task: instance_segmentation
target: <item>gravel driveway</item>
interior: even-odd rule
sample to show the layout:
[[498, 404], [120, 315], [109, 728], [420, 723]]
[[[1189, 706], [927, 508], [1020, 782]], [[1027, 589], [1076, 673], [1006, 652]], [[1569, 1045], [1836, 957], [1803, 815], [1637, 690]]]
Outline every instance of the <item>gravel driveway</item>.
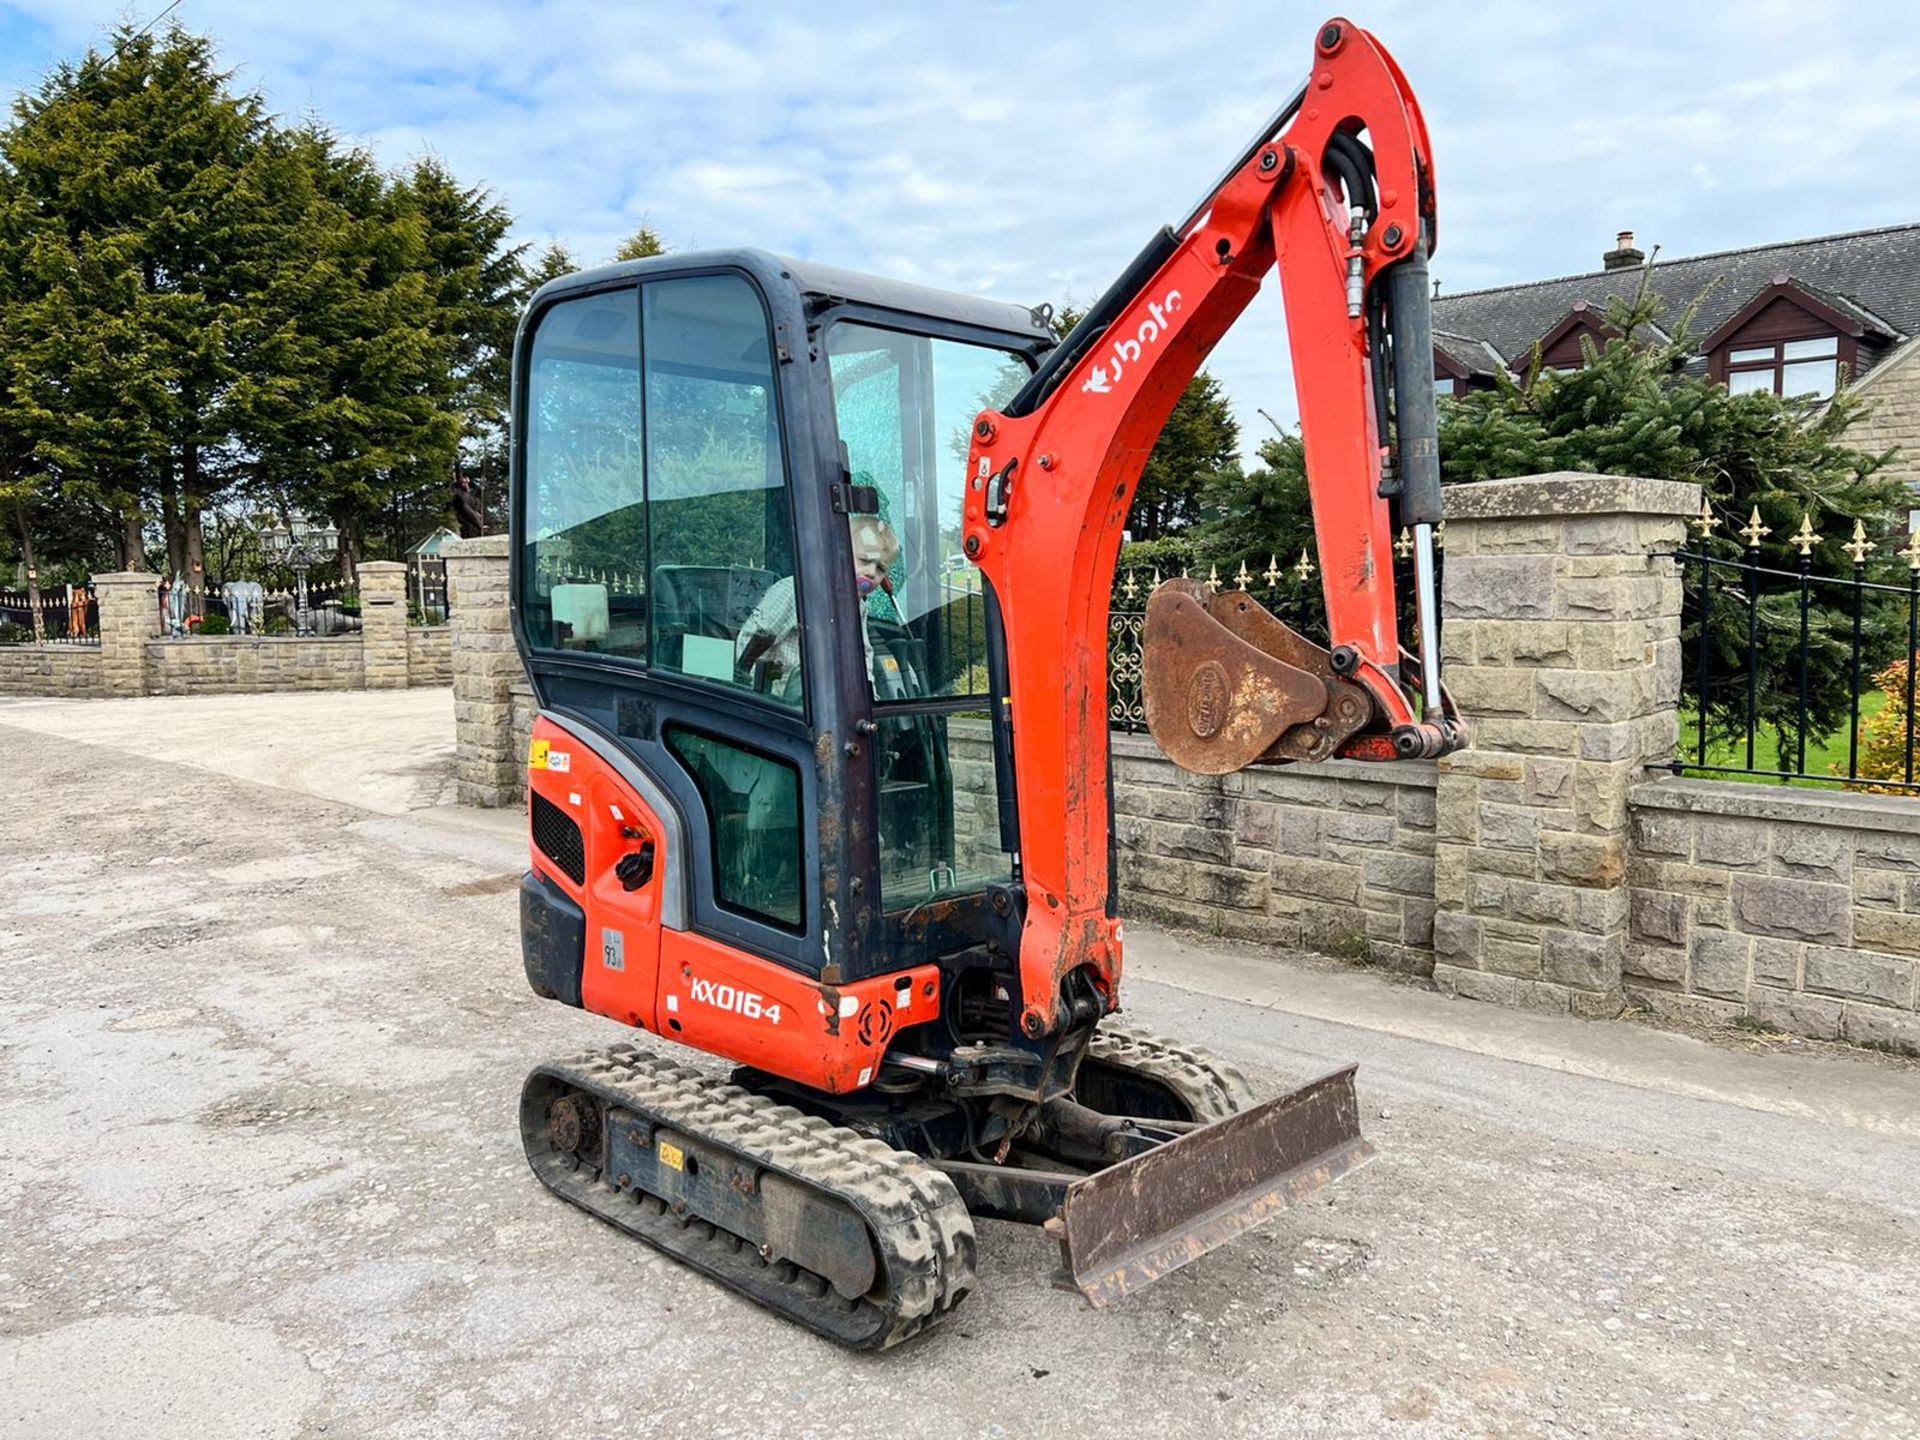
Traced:
[[1266, 1092], [1358, 1057], [1365, 1119], [1381, 1158], [1332, 1193], [1113, 1309], [1094, 1313], [1048, 1285], [1052, 1247], [1033, 1231], [983, 1222], [981, 1287], [943, 1331], [884, 1357], [850, 1356], [748, 1306], [546, 1195], [521, 1162], [513, 1110], [522, 1074], [537, 1057], [622, 1038], [611, 1024], [533, 998], [519, 973], [513, 887], [520, 855], [513, 823], [437, 808], [445, 757], [416, 697], [285, 697], [313, 752], [282, 772], [233, 757], [170, 753], [167, 737], [220, 732], [218, 707], [148, 700], [149, 725], [98, 701], [0, 705], [7, 776], [0, 821], [0, 1437], [163, 1437], [672, 1435], [1912, 1436], [1920, 1433], [1920, 1071], [1872, 1056], [1754, 1055], [1634, 1027], [1501, 1012], [1295, 958], [1208, 949], [1132, 932], [1131, 1019], [1223, 1050]]

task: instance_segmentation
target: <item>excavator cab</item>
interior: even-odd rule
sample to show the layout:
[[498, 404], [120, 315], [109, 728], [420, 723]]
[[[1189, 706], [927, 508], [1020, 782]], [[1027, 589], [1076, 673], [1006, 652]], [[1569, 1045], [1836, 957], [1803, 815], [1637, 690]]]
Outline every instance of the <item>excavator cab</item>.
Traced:
[[[516, 628], [547, 724], [583, 732], [576, 743], [613, 768], [641, 768], [679, 842], [656, 863], [688, 932], [771, 960], [794, 975], [841, 985], [986, 939], [984, 891], [1012, 878], [990, 727], [992, 597], [962, 549], [967, 448], [976, 414], [1011, 397], [1055, 340], [1042, 318], [1027, 310], [740, 251], [659, 258], [569, 278], [544, 290], [525, 321], [519, 398], [523, 435], [513, 571]], [[581, 776], [570, 742], [542, 735], [567, 758], [559, 776]]]
[[[1062, 1243], [1065, 1283], [1099, 1305], [1181, 1266], [1367, 1160], [1349, 1067], [1263, 1104], [1231, 1064], [1116, 1024], [1123, 960], [1112, 818], [1106, 663], [1109, 591], [1134, 487], [1167, 415], [1206, 355], [1273, 271], [1285, 293], [1331, 644], [1314, 646], [1244, 595], [1178, 579], [1156, 591], [1146, 618], [1145, 706], [1151, 730], [1173, 760], [1205, 774], [1342, 756], [1385, 761], [1442, 755], [1466, 737], [1441, 684], [1431, 531], [1439, 518], [1426, 260], [1436, 234], [1429, 143], [1404, 77], [1370, 35], [1337, 19], [1316, 32], [1313, 79], [1280, 109], [1185, 220], [1160, 230], [1064, 341], [1045, 313], [740, 249], [655, 257], [554, 280], [533, 298], [515, 350], [511, 582], [514, 637], [539, 705], [527, 755], [530, 867], [520, 888], [523, 963], [535, 991], [736, 1064], [729, 1085], [627, 1047], [535, 1069], [523, 1092], [521, 1127], [534, 1171], [560, 1195], [783, 1313], [849, 1345], [888, 1346], [943, 1315], [972, 1285], [972, 1215], [1043, 1223]], [[1415, 537], [1417, 639], [1400, 637], [1390, 549], [1402, 525]]]

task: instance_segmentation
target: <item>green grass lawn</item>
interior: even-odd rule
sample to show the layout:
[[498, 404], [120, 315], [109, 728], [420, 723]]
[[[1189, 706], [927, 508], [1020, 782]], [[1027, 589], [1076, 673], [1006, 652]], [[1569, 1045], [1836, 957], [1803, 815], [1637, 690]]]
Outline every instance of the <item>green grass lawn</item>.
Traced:
[[[1829, 735], [1807, 735], [1805, 772], [1816, 777], [1836, 772], [1842, 777], [1847, 773], [1850, 725], [1844, 724]], [[1780, 769], [1780, 752], [1774, 728], [1763, 723], [1755, 737], [1752, 767], [1762, 770]], [[1732, 741], [1709, 741], [1706, 754], [1706, 764], [1742, 768], [1747, 765], [1745, 741], [1743, 737]], [[1683, 762], [1697, 759], [1699, 728], [1697, 713], [1681, 710], [1679, 757]], [[1886, 693], [1876, 690], [1860, 696], [1859, 721], [1863, 725], [1887, 703]], [[1789, 732], [1785, 768], [1793, 770], [1797, 756], [1797, 736]], [[1744, 778], [1689, 768], [1683, 773], [1701, 778], [1732, 779]], [[1795, 782], [1823, 788], [1842, 788], [1840, 782]]]

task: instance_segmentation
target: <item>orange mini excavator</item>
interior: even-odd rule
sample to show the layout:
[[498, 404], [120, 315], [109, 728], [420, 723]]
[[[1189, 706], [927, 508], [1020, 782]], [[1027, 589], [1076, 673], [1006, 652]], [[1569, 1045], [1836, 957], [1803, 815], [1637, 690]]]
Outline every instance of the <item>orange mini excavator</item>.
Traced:
[[[1062, 1245], [1065, 1284], [1103, 1305], [1187, 1263], [1366, 1161], [1350, 1067], [1263, 1104], [1237, 1070], [1201, 1049], [1113, 1024], [1122, 980], [1106, 687], [1110, 587], [1137, 478], [1183, 387], [1273, 269], [1283, 285], [1331, 644], [1313, 645], [1244, 594], [1175, 579], [1154, 592], [1146, 620], [1145, 703], [1151, 731], [1174, 761], [1204, 773], [1341, 756], [1380, 761], [1445, 754], [1465, 737], [1440, 685], [1432, 537], [1439, 510], [1427, 260], [1436, 239], [1432, 158], [1421, 114], [1397, 65], [1367, 32], [1336, 18], [1314, 35], [1311, 74], [1180, 225], [1162, 229], [1061, 343], [1044, 313], [739, 249], [648, 258], [553, 281], [531, 303], [515, 351], [512, 589], [515, 636], [541, 706], [528, 755], [531, 867], [520, 888], [524, 968], [535, 991], [735, 1064], [728, 1079], [630, 1045], [537, 1068], [525, 1084], [520, 1124], [533, 1171], [558, 1195], [799, 1323], [852, 1347], [890, 1346], [941, 1319], [973, 1286], [976, 1215], [1042, 1224]], [[1417, 641], [1399, 640], [1390, 545], [1403, 525], [1416, 539]]]

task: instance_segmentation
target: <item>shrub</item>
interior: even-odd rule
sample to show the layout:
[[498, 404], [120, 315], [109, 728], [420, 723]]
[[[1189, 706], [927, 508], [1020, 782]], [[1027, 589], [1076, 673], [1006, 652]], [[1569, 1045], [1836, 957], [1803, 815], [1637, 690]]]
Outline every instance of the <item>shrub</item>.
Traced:
[[32, 631], [11, 621], [0, 621], [0, 644], [22, 644], [32, 642]]
[[284, 614], [275, 612], [266, 616], [262, 626], [263, 634], [270, 636], [282, 636], [294, 634], [294, 625]]
[[209, 615], [200, 621], [197, 628], [197, 633], [203, 636], [227, 635], [231, 633], [231, 623], [225, 616]]
[[[1846, 788], [1871, 793], [1912, 795], [1916, 792], [1870, 782], [1877, 780], [1905, 782], [1909, 723], [1907, 696], [1909, 659], [1893, 662], [1874, 677], [1874, 683], [1886, 697], [1884, 706], [1861, 725], [1857, 779]], [[1916, 749], [1916, 778], [1920, 778], [1920, 749]], [[1845, 773], [1838, 763], [1832, 767], [1835, 773]]]

